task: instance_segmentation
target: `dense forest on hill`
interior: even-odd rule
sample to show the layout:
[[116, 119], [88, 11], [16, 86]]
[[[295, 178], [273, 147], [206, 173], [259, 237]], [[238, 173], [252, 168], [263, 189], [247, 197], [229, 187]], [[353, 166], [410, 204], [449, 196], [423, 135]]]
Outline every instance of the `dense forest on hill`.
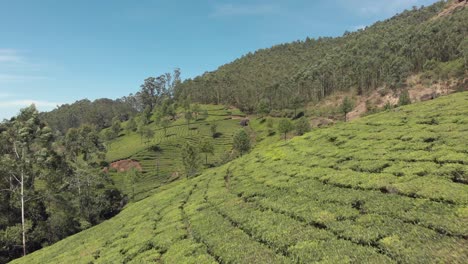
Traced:
[[392, 18], [375, 24], [357, 32], [347, 32], [341, 37], [334, 38], [326, 37], [278, 45], [268, 49], [262, 49], [222, 66], [217, 70], [183, 82], [176, 94], [181, 97], [189, 97], [196, 102], [234, 105], [245, 111], [252, 112], [262, 100], [266, 101], [271, 109], [295, 108], [299, 104], [321, 99], [335, 92], [353, 89], [359, 94], [364, 94], [379, 87], [404, 88], [406, 79], [409, 75], [424, 72], [429, 79], [444, 79], [462, 76], [467, 69], [468, 49], [468, 30], [466, 26], [468, 14], [467, 8], [460, 8], [447, 16], [436, 17], [448, 5], [453, 4], [441, 1], [433, 5], [406, 11]]
[[77, 128], [82, 125], [89, 124], [95, 125], [97, 129], [100, 129], [111, 126], [113, 117], [117, 117], [122, 120], [126, 120], [135, 114], [138, 108], [137, 103], [134, 97], [130, 96], [116, 100], [106, 99], [105, 98], [92, 101], [86, 99], [78, 101], [72, 104], [65, 104], [60, 106], [52, 111], [43, 113], [41, 115], [41, 119], [45, 121], [52, 129], [57, 130], [64, 134], [71, 128]]

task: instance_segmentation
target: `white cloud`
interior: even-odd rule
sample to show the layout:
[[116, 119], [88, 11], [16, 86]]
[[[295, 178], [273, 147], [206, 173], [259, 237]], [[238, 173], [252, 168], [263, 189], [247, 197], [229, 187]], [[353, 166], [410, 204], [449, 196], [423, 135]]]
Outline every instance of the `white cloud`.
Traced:
[[64, 103], [53, 102], [47, 101], [33, 100], [27, 99], [25, 100], [18, 100], [4, 101], [0, 101], [0, 108], [11, 108], [26, 107], [32, 104], [39, 108], [48, 109], [52, 109]]
[[262, 15], [275, 14], [280, 12], [280, 7], [276, 5], [268, 4], [248, 4], [244, 5], [236, 4], [225, 4], [221, 5], [215, 6], [213, 13], [211, 15], [216, 17], [237, 16], [249, 16]]
[[0, 49], [0, 63], [19, 63], [23, 62], [23, 57], [18, 54], [20, 53], [16, 50], [12, 49]]
[[22, 82], [26, 81], [43, 80], [47, 79], [46, 77], [42, 76], [32, 76], [26, 75], [8, 74], [1, 74], [0, 72], [0, 83], [3, 82]]

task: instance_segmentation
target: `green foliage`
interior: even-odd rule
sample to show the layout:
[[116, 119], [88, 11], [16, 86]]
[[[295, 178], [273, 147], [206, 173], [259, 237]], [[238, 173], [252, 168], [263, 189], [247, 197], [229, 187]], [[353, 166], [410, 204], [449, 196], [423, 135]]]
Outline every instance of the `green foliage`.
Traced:
[[297, 120], [296, 120], [295, 124], [295, 128], [296, 132], [298, 135], [302, 135], [306, 133], [311, 131], [311, 126], [309, 121], [306, 117], [302, 117]]
[[122, 128], [120, 119], [117, 117], [115, 117], [112, 122], [112, 125], [110, 129], [113, 133], [116, 136], [114, 137], [118, 137], [119, 134]]
[[49, 112], [40, 113], [40, 118], [51, 127], [54, 131], [57, 130], [64, 134], [71, 128], [77, 128], [85, 124], [88, 124], [94, 126], [99, 130], [112, 126], [112, 121], [115, 116], [125, 120], [129, 119], [137, 113], [137, 109], [132, 105], [132, 99], [128, 98], [123, 98], [118, 100], [104, 99], [98, 99], [92, 102], [88, 100], [81, 100], [71, 104], [65, 104]]
[[217, 123], [212, 123], [210, 126], [210, 131], [213, 138], [215, 138], [217, 134]]
[[209, 154], [213, 155], [215, 150], [214, 145], [211, 140], [207, 139], [203, 139], [200, 143], [200, 152], [205, 154], [205, 165], [209, 164], [208, 163], [208, 154]]
[[241, 156], [245, 153], [249, 151], [251, 147], [250, 137], [249, 136], [244, 129], [240, 130], [235, 134], [235, 135], [233, 139], [233, 149], [239, 152]]
[[[10, 120], [0, 123], [0, 175], [10, 175], [0, 182], [0, 261], [5, 262], [57, 241], [98, 223], [118, 213], [122, 206], [123, 199], [119, 191], [115, 190], [107, 177], [97, 167], [103, 155], [103, 146], [94, 127], [87, 125], [83, 125], [78, 128], [71, 128], [63, 138], [57, 138], [50, 128], [40, 121], [38, 113], [34, 106], [22, 109], [18, 116]], [[107, 192], [112, 192], [112, 196], [107, 196]], [[18, 245], [24, 245], [24, 250]]]
[[167, 136], [167, 129], [170, 125], [170, 120], [166, 118], [163, 118], [161, 121], [160, 125], [163, 127], [164, 131], [164, 135]]
[[405, 91], [402, 91], [399, 97], [398, 105], [401, 106], [411, 104], [411, 100], [409, 94], [409, 92], [407, 90], [403, 90]]
[[127, 122], [126, 127], [125, 127], [128, 132], [135, 132], [137, 129], [137, 124], [134, 118], [132, 118]]
[[184, 167], [186, 176], [187, 178], [196, 175], [200, 166], [200, 156], [199, 158], [200, 149], [195, 145], [189, 142], [187, 142], [183, 144], [182, 149], [182, 163]]
[[289, 119], [284, 118], [280, 120], [278, 124], [278, 131], [279, 133], [284, 135], [284, 140], [288, 139], [287, 138], [287, 133], [291, 132], [294, 128], [293, 124], [292, 123]]
[[268, 115], [270, 111], [269, 105], [267, 100], [263, 99], [262, 101], [261, 99], [257, 105], [256, 111], [258, 115], [263, 116]]
[[352, 111], [353, 107], [354, 109], [354, 104], [350, 98], [346, 96], [343, 100], [341, 106], [340, 104], [340, 109], [344, 116], [345, 121], [347, 121], [347, 114]]

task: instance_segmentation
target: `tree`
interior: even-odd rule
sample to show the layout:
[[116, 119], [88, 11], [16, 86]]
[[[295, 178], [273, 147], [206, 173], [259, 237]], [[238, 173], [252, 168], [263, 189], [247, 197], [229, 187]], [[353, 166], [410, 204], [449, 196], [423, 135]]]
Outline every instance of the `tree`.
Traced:
[[38, 175], [38, 166], [43, 164], [50, 154], [50, 141], [53, 136], [50, 129], [44, 126], [39, 119], [39, 114], [34, 105], [31, 105], [30, 107], [22, 109], [20, 113], [12, 123], [7, 133], [8, 137], [9, 151], [2, 156], [0, 162], [2, 168], [8, 172], [11, 192], [16, 192], [17, 188], [14, 188], [15, 185], [19, 185], [19, 196], [21, 212], [21, 229], [23, 256], [26, 255], [26, 233], [28, 229], [25, 214], [26, 203], [28, 200], [28, 193], [32, 193], [35, 179]]
[[262, 116], [262, 117], [270, 113], [270, 110], [268, 101], [266, 99], [261, 99], [257, 105], [257, 109], [256, 110], [258, 115]]
[[160, 123], [164, 130], [164, 136], [167, 137], [167, 129], [170, 125], [170, 120], [166, 118], [164, 118], [160, 121], [162, 122]]
[[347, 114], [353, 109], [354, 105], [350, 98], [346, 96], [342, 102], [340, 109], [341, 111], [344, 115], [345, 123], [347, 120]]
[[217, 123], [213, 122], [210, 127], [211, 134], [213, 138], [216, 138], [217, 134]]
[[199, 150], [196, 146], [191, 143], [187, 141], [183, 144], [182, 149], [182, 163], [185, 169], [186, 176], [187, 178], [196, 175], [200, 163]]
[[147, 126], [143, 127], [143, 129], [142, 134], [145, 139], [146, 137], [146, 142], [144, 143], [148, 144], [149, 141], [154, 137], [155, 133], [152, 129]]
[[401, 106], [411, 104], [411, 101], [410, 96], [408, 90], [404, 89], [406, 90], [402, 91], [399, 97], [399, 100], [398, 105]]
[[205, 139], [201, 141], [200, 146], [200, 152], [205, 154], [205, 165], [209, 164], [208, 163], [207, 161], [208, 157], [208, 154], [214, 155], [214, 146], [212, 142], [213, 141], [207, 140], [209, 139]]
[[281, 119], [278, 124], [278, 131], [280, 134], [284, 134], [284, 140], [288, 139], [287, 138], [287, 133], [288, 133], [293, 130], [293, 126], [292, 122], [288, 119], [284, 118], [285, 119]]
[[296, 120], [295, 124], [295, 128], [296, 132], [298, 135], [302, 135], [308, 132], [310, 132], [311, 128], [310, 124], [307, 118], [306, 117], [302, 117], [297, 120]]
[[192, 112], [191, 111], [187, 111], [185, 114], [185, 116], [184, 116], [186, 120], [187, 124], [187, 128], [189, 128], [190, 122], [193, 118]]
[[193, 112], [195, 121], [198, 120], [198, 116], [200, 113], [201, 112], [201, 108], [199, 104], [195, 104], [194, 106], [193, 104], [192, 111]]
[[119, 118], [117, 117], [115, 117], [112, 122], [112, 124], [111, 129], [114, 134], [114, 138], [119, 136], [119, 134], [121, 130], [121, 122]]
[[127, 171], [126, 176], [128, 182], [132, 189], [132, 199], [134, 199], [135, 195], [135, 185], [138, 181], [140, 177], [140, 171], [134, 167], [132, 167]]
[[209, 116], [209, 114], [207, 110], [205, 108], [202, 112], [202, 117], [205, 121]]
[[173, 104], [169, 106], [167, 110], [167, 115], [171, 117], [173, 118], [171, 119], [175, 120], [177, 117], [177, 113]]
[[136, 122], [134, 118], [132, 118], [127, 122], [126, 129], [127, 131], [132, 132], [133, 132], [137, 130], [137, 126]]
[[233, 139], [233, 148], [236, 150], [242, 155], [250, 150], [251, 146], [250, 138], [248, 134], [246, 133], [244, 129], [243, 129], [236, 133], [236, 134]]

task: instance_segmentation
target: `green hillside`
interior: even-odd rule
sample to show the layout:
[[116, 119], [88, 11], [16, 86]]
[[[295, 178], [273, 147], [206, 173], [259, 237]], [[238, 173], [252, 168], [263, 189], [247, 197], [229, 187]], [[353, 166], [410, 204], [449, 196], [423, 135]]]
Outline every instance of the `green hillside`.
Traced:
[[[364, 29], [353, 32], [346, 32], [340, 37], [333, 37], [308, 38], [255, 51], [220, 67], [215, 71], [185, 81], [176, 89], [181, 97], [187, 96], [198, 102], [234, 105], [247, 112], [254, 111], [261, 100], [267, 101], [271, 109], [286, 109], [305, 102], [317, 101], [337, 92], [356, 91], [359, 95], [369, 93], [380, 87], [395, 88], [405, 88], [408, 76], [422, 73], [427, 84], [452, 79], [463, 80], [467, 70], [468, 44], [466, 23], [468, 14], [468, 9], [457, 0], [439, 1], [432, 5], [405, 11], [391, 18], [376, 23]], [[455, 6], [459, 8], [450, 9]]]
[[[214, 146], [214, 155], [208, 155], [208, 163], [213, 165], [217, 163], [224, 153], [232, 148], [232, 138], [234, 133], [241, 128], [239, 124], [239, 120], [231, 118], [231, 114], [243, 115], [237, 111], [228, 111], [222, 106], [208, 105], [204, 105], [200, 108], [207, 111], [208, 116], [192, 122], [188, 127], [185, 118], [180, 118], [170, 123], [170, 125], [164, 132], [164, 128], [154, 123], [148, 124], [147, 127], [154, 131], [154, 136], [147, 143], [137, 132], [125, 131], [118, 138], [107, 143], [108, 152], [106, 154], [106, 158], [109, 162], [122, 159], [131, 159], [140, 163], [142, 167], [142, 174], [135, 184], [136, 193], [134, 199], [139, 200], [148, 196], [156, 191], [156, 188], [179, 177], [184, 176], [181, 158], [182, 154], [181, 147], [185, 141], [197, 142], [204, 139], [210, 139]], [[130, 190], [132, 186], [128, 181], [128, 175], [125, 173], [111, 172], [111, 175], [116, 185], [127, 194], [130, 194]], [[217, 126], [218, 137], [213, 138], [210, 128], [214, 122]]]
[[199, 177], [175, 182], [161, 187], [157, 194], [131, 205], [112, 219], [13, 262], [18, 263], [138, 263], [152, 262], [173, 263], [452, 263], [464, 263], [468, 257], [468, 148], [468, 91], [426, 102], [398, 108], [332, 127], [316, 130], [301, 137], [256, 149], [252, 153], [218, 168], [208, 170]]

